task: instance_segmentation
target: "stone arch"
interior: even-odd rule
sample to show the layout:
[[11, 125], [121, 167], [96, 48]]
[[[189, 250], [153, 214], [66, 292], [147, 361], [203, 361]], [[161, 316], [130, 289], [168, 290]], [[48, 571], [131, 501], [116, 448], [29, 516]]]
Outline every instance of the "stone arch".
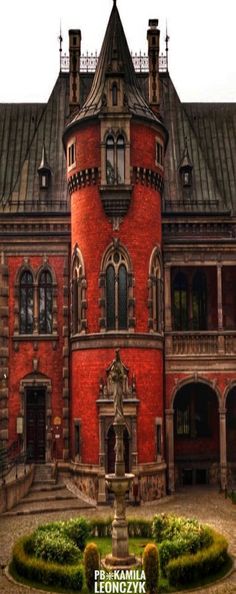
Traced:
[[176, 386], [172, 399], [173, 415], [173, 432], [174, 454], [173, 458], [175, 467], [176, 480], [177, 484], [189, 484], [204, 483], [217, 484], [220, 477], [220, 437], [219, 414], [219, 403], [220, 395], [213, 382], [202, 378], [193, 377], [185, 379]]
[[85, 268], [83, 256], [81, 251], [76, 242], [72, 255], [71, 262], [71, 333], [76, 334], [80, 333], [84, 334], [87, 328], [87, 299], [86, 295], [87, 289], [87, 285], [85, 273]]
[[197, 374], [193, 374], [193, 375], [183, 379], [178, 382], [174, 388], [171, 395], [171, 401], [170, 408], [173, 409], [174, 405], [174, 401], [177, 393], [180, 389], [186, 385], [193, 383], [199, 383], [204, 384], [211, 388], [215, 393], [217, 397], [219, 408], [220, 409], [222, 405], [222, 397], [220, 391], [217, 386], [215, 382]]
[[149, 263], [148, 290], [148, 304], [149, 314], [148, 325], [150, 332], [154, 332], [163, 333], [163, 267], [160, 246], [155, 246], [152, 251]]
[[[108, 330], [116, 330], [121, 329], [133, 331], [135, 326], [134, 309], [134, 299], [133, 295], [134, 279], [131, 261], [128, 251], [118, 240], [114, 240], [107, 248], [104, 253], [102, 258], [101, 267], [99, 278], [100, 298], [99, 302], [101, 315], [99, 323], [101, 331]], [[125, 303], [126, 312], [120, 314], [120, 305], [121, 301], [120, 294], [120, 286], [124, 288], [122, 298]], [[113, 296], [112, 308], [109, 299], [110, 298], [108, 290], [110, 285]], [[123, 284], [119, 285], [120, 279], [120, 273], [121, 269], [123, 276]], [[113, 271], [110, 278], [107, 274]], [[110, 312], [113, 307], [114, 311]], [[120, 318], [122, 322], [120, 325]], [[122, 319], [122, 314], [124, 319]]]

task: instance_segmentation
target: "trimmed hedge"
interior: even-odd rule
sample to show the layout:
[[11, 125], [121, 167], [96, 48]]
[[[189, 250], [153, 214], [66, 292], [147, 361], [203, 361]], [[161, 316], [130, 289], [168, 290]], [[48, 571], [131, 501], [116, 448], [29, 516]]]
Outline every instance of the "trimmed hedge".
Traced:
[[38, 527], [34, 534], [35, 538], [37, 538], [39, 534], [55, 534], [59, 535], [64, 538], [69, 539], [82, 551], [84, 550], [87, 540], [91, 533], [91, 525], [89, 521], [82, 517], [63, 521], [52, 522], [44, 524]]
[[143, 566], [145, 574], [146, 580], [146, 591], [150, 594], [154, 594], [157, 592], [159, 576], [159, 559], [158, 550], [156, 545], [152, 543], [148, 543], [144, 549], [143, 562]]
[[38, 531], [34, 537], [34, 553], [35, 557], [51, 562], [55, 562], [61, 564], [74, 564], [78, 562], [81, 557], [81, 552], [71, 539], [63, 535], [63, 533], [54, 531], [52, 532], [42, 531]]
[[226, 539], [221, 535], [212, 530], [211, 530], [213, 542], [209, 547], [201, 549], [201, 550], [194, 554], [186, 554], [170, 561], [169, 562], [166, 568], [166, 573], [170, 584], [176, 586], [189, 584], [211, 574], [213, 574], [220, 570], [221, 568], [226, 562], [228, 558], [227, 552], [228, 544]]
[[87, 587], [89, 592], [94, 592], [95, 576], [95, 570], [99, 570], [100, 564], [99, 554], [97, 546], [95, 543], [88, 543], [84, 551], [84, 566], [85, 576]]
[[[128, 526], [128, 534], [131, 538], [135, 537], [152, 538], [152, 521], [135, 518], [127, 518]], [[98, 518], [92, 519], [90, 523], [92, 536], [97, 537], [110, 537], [112, 533], [112, 518], [109, 517], [105, 519], [100, 519]]]
[[55, 585], [74, 590], [81, 591], [83, 586], [83, 571], [80, 565], [60, 565], [56, 563], [47, 562], [43, 560], [29, 555], [29, 551], [32, 551], [33, 545], [33, 541], [32, 536], [25, 536], [18, 540], [13, 549], [13, 554], [12, 559], [13, 567], [19, 575], [31, 581], [34, 581], [46, 585]]

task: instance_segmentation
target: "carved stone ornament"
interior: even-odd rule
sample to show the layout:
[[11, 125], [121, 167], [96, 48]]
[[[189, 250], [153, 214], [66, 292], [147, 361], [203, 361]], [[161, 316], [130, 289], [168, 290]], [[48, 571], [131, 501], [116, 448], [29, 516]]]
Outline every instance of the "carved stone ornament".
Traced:
[[[100, 379], [99, 388], [99, 400], [103, 399], [110, 400], [114, 400], [114, 404], [116, 407], [115, 400], [117, 400], [117, 409], [118, 407], [118, 399], [120, 402], [120, 394], [122, 394], [122, 408], [120, 412], [122, 413], [123, 409], [123, 400], [132, 399], [136, 399], [136, 383], [135, 376], [133, 376], [130, 385], [129, 382], [129, 370], [123, 363], [120, 357], [119, 351], [117, 348], [116, 353], [116, 357], [109, 366], [106, 371], [106, 381], [102, 378]], [[119, 390], [119, 398], [117, 397]]]

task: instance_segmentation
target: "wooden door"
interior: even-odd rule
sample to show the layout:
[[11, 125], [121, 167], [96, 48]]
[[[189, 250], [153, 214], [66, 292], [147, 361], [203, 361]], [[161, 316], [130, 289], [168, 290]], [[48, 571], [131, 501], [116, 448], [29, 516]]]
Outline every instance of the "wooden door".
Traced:
[[43, 389], [31, 388], [27, 390], [26, 399], [26, 439], [27, 459], [39, 463], [45, 461], [45, 390]]

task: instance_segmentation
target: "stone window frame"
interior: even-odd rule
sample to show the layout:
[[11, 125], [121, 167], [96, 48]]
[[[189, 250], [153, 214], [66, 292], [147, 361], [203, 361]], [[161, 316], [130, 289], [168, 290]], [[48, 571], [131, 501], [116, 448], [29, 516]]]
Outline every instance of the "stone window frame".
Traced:
[[164, 146], [160, 139], [156, 137], [155, 142], [155, 165], [161, 168], [162, 170], [164, 167]]
[[74, 136], [69, 142], [67, 148], [67, 161], [68, 165], [67, 166], [67, 170], [68, 172], [72, 170], [76, 165], [76, 139]]
[[85, 268], [84, 261], [81, 250], [79, 248], [77, 242], [72, 253], [71, 268], [71, 335], [81, 334], [85, 334], [87, 327], [87, 285], [85, 273]]
[[[115, 187], [117, 188], [130, 185], [130, 142], [128, 138], [128, 129], [126, 133], [125, 127], [119, 127], [113, 126], [108, 128], [104, 131], [102, 140], [101, 145], [101, 187]], [[112, 137], [114, 141], [114, 152], [115, 174], [114, 184], [109, 184], [107, 181], [107, 141], [109, 137]], [[117, 143], [119, 138], [123, 137], [124, 143], [124, 179], [120, 184], [117, 180]]]
[[[57, 284], [55, 272], [51, 265], [46, 261], [36, 269], [27, 261], [20, 267], [17, 272], [14, 289], [14, 298], [15, 302], [14, 307], [14, 337], [30, 338], [41, 337], [53, 337], [57, 336]], [[52, 332], [44, 334], [39, 332], [39, 282], [41, 273], [45, 271], [50, 273], [52, 280]], [[26, 272], [31, 272], [33, 279], [33, 332], [24, 334], [20, 332], [20, 287], [21, 277]]]
[[[134, 316], [135, 302], [133, 291], [134, 285], [134, 275], [129, 254], [126, 248], [117, 240], [113, 240], [113, 243], [109, 245], [104, 254], [102, 259], [99, 277], [100, 299], [99, 298], [100, 315], [99, 324], [101, 332], [106, 332], [110, 333], [115, 332], [134, 332], [135, 325], [136, 321]], [[121, 255], [122, 263], [126, 268], [127, 274], [127, 329], [123, 330], [119, 330], [117, 327], [113, 329], [107, 329], [107, 320], [106, 297], [106, 270], [111, 263], [116, 252], [117, 252]], [[115, 304], [116, 312], [116, 316], [117, 318], [118, 303], [117, 299]]]
[[149, 331], [154, 333], [163, 334], [164, 325], [163, 312], [164, 314], [163, 301], [163, 268], [160, 245], [155, 247], [152, 252], [149, 263], [148, 291], [148, 304], [149, 314], [148, 323]]

